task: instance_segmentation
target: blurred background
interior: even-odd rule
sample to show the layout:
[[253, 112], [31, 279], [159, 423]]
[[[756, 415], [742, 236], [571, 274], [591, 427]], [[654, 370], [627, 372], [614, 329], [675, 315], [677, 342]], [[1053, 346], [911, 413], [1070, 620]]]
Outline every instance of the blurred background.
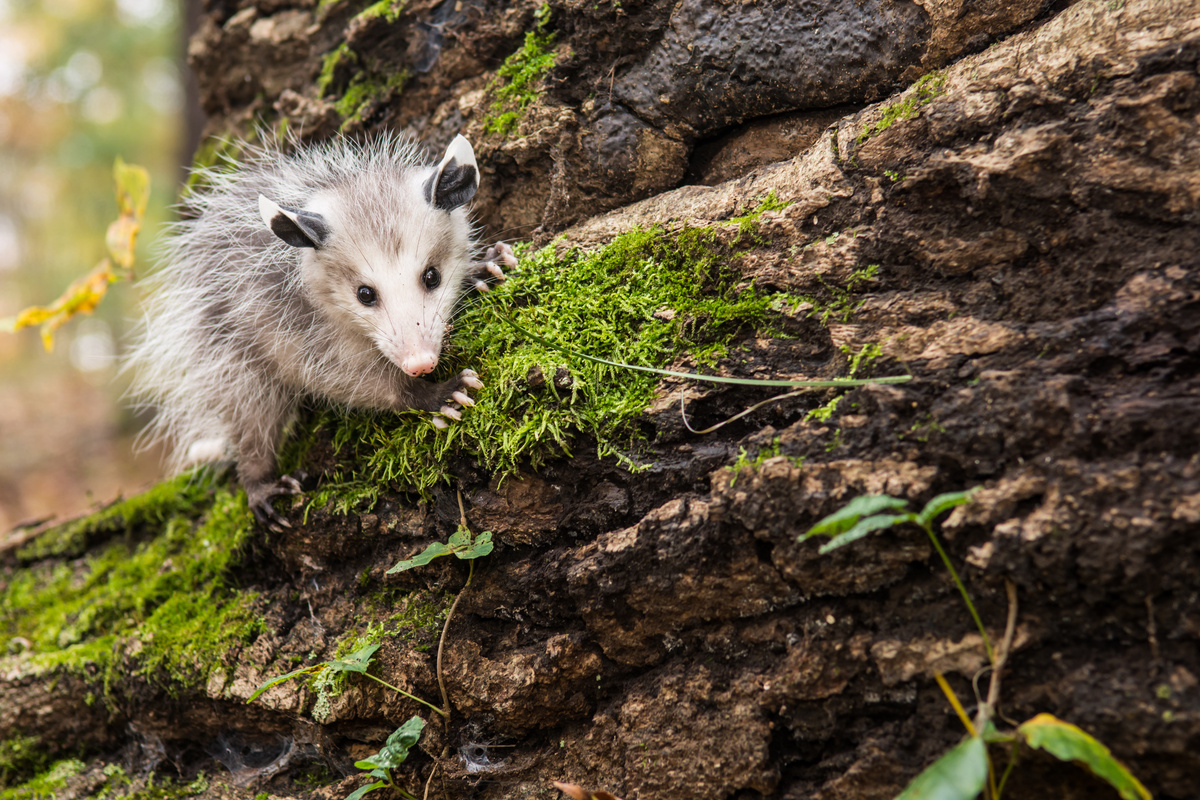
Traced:
[[[184, 57], [184, 5], [178, 0], [0, 0], [0, 318], [11, 317], [24, 307], [53, 302], [71, 281], [87, 272], [105, 256], [105, 230], [117, 214], [112, 174], [115, 157], [146, 167], [151, 173], [151, 200], [137, 250], [139, 275], [148, 269], [163, 223], [168, 220], [199, 128], [193, 92], [188, 92]], [[96, 313], [68, 323], [58, 333], [53, 353], [44, 352], [37, 329], [0, 333], [0, 534], [17, 525], [51, 517], [65, 519], [102, 502], [139, 491], [161, 476], [159, 452], [134, 453], [133, 441], [141, 424], [121, 401], [127, 382], [118, 372], [118, 358], [137, 312], [137, 286], [123, 282], [114, 284]]]

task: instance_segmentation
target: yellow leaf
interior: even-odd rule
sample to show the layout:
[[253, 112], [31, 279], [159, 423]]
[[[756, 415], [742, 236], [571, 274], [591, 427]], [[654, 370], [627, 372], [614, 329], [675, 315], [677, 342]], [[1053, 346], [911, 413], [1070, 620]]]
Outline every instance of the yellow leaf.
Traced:
[[127, 164], [118, 157], [114, 165], [114, 178], [120, 215], [108, 228], [106, 242], [113, 262], [132, 278], [132, 272], [136, 239], [141, 227], [149, 195], [149, 176], [147, 171], [139, 166]]
[[141, 166], [127, 164], [118, 156], [114, 164], [114, 177], [116, 184], [118, 205], [121, 213], [130, 215], [140, 219], [144, 216], [150, 193], [150, 180], [148, 171]]
[[1063, 721], [1047, 713], [1041, 713], [1017, 727], [1017, 733], [1025, 738], [1027, 745], [1037, 749], [1042, 749], [1061, 760], [1081, 763], [1116, 789], [1123, 800], [1152, 800], [1150, 793], [1112, 753], [1107, 747], [1077, 726]]
[[20, 311], [15, 318], [2, 320], [0, 324], [14, 331], [40, 324], [43, 344], [47, 351], [52, 351], [54, 332], [78, 313], [93, 313], [105, 295], [110, 284], [118, 280], [114, 265], [120, 268], [126, 277], [131, 279], [136, 238], [142, 224], [149, 197], [149, 174], [143, 167], [127, 164], [118, 157], [113, 167], [119, 216], [108, 228], [106, 242], [111, 258], [104, 259], [88, 274], [74, 281], [55, 302], [47, 306], [34, 306]]
[[551, 781], [554, 786], [574, 800], [622, 800], [611, 794], [603, 790], [597, 791], [587, 790], [578, 785], [555, 781]]
[[44, 347], [48, 352], [53, 350], [53, 333], [77, 313], [92, 313], [104, 296], [110, 283], [116, 280], [109, 259], [104, 259], [89, 273], [73, 282], [56, 301], [48, 306], [35, 306], [19, 312], [12, 330], [38, 325], [42, 326], [41, 334]]

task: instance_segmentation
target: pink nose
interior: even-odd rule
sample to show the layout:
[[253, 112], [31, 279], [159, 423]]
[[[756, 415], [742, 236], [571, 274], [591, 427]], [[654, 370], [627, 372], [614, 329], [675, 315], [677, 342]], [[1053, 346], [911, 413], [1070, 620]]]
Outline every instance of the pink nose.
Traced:
[[403, 360], [400, 366], [407, 374], [414, 376], [418, 376], [427, 374], [433, 371], [438, 362], [438, 355], [435, 353], [412, 353]]

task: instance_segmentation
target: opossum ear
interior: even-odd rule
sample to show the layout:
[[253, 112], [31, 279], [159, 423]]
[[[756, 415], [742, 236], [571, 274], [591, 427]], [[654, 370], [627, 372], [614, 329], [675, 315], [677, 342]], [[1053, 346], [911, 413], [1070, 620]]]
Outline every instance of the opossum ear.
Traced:
[[259, 199], [259, 208], [263, 221], [272, 232], [288, 245], [298, 248], [318, 248], [323, 245], [330, 235], [330, 230], [323, 216], [316, 213], [282, 207], [260, 194]]
[[425, 184], [425, 192], [428, 202], [436, 208], [451, 211], [470, 201], [476, 193], [479, 181], [479, 175], [477, 165], [471, 144], [460, 133], [450, 144], [441, 162]]

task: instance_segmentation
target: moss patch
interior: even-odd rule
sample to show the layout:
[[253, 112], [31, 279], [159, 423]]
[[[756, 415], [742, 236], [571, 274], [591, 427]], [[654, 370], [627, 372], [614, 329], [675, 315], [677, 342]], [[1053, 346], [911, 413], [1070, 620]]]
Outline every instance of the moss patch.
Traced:
[[84, 762], [72, 759], [56, 761], [49, 769], [22, 783], [6, 788], [0, 789], [0, 800], [39, 800], [56, 797], [66, 784], [67, 780], [77, 775], [85, 769]]
[[526, 108], [540, 96], [542, 79], [556, 63], [556, 55], [553, 50], [555, 34], [545, 30], [550, 17], [549, 7], [546, 3], [534, 14], [537, 21], [535, 29], [526, 33], [522, 46], [505, 60], [488, 86], [488, 90], [494, 99], [491, 105], [489, 114], [483, 121], [485, 133], [506, 136], [515, 130]]
[[311, 425], [331, 429], [337, 461], [311, 499], [310, 507], [332, 503], [338, 512], [372, 504], [384, 488], [422, 491], [450, 478], [449, 465], [463, 455], [500, 476], [515, 472], [521, 463], [536, 467], [550, 457], [569, 455], [580, 434], [593, 441], [599, 456], [614, 456], [636, 468], [641, 436], [634, 422], [653, 401], [658, 376], [571, 358], [516, 331], [509, 320], [559, 346], [624, 363], [662, 368], [683, 357], [711, 365], [736, 339], [751, 332], [780, 331], [783, 319], [777, 310], [799, 299], [742, 285], [730, 264], [740, 252], [711, 229], [691, 229], [672, 234], [653, 228], [626, 233], [601, 250], [587, 253], [572, 248], [560, 254], [555, 246], [523, 254], [519, 271], [505, 284], [471, 304], [455, 324], [456, 336], [447, 346], [440, 377], [446, 377], [467, 366], [477, 370], [487, 387], [476, 395], [478, 404], [447, 430], [435, 429], [424, 414], [323, 413]]
[[250, 640], [263, 626], [251, 607], [255, 595], [230, 587], [228, 575], [253, 529], [253, 519], [243, 494], [205, 485], [185, 475], [50, 536], [47, 550], [74, 547], [79, 537], [73, 532], [120, 524], [125, 530], [150, 536], [141, 542], [132, 534], [77, 561], [40, 563], [22, 570], [0, 572], [0, 652], [12, 653], [12, 665], [24, 670], [40, 671], [61, 668], [83, 674], [92, 665], [99, 667], [109, 687], [117, 669], [150, 676], [170, 688], [201, 685], [211, 668], [228, 649]]
[[947, 92], [947, 79], [943, 72], [932, 72], [922, 77], [913, 84], [905, 98], [885, 106], [881, 110], [882, 115], [878, 121], [862, 130], [856, 140], [859, 144], [890, 127], [897, 121], [915, 117], [922, 106], [926, 105]]

